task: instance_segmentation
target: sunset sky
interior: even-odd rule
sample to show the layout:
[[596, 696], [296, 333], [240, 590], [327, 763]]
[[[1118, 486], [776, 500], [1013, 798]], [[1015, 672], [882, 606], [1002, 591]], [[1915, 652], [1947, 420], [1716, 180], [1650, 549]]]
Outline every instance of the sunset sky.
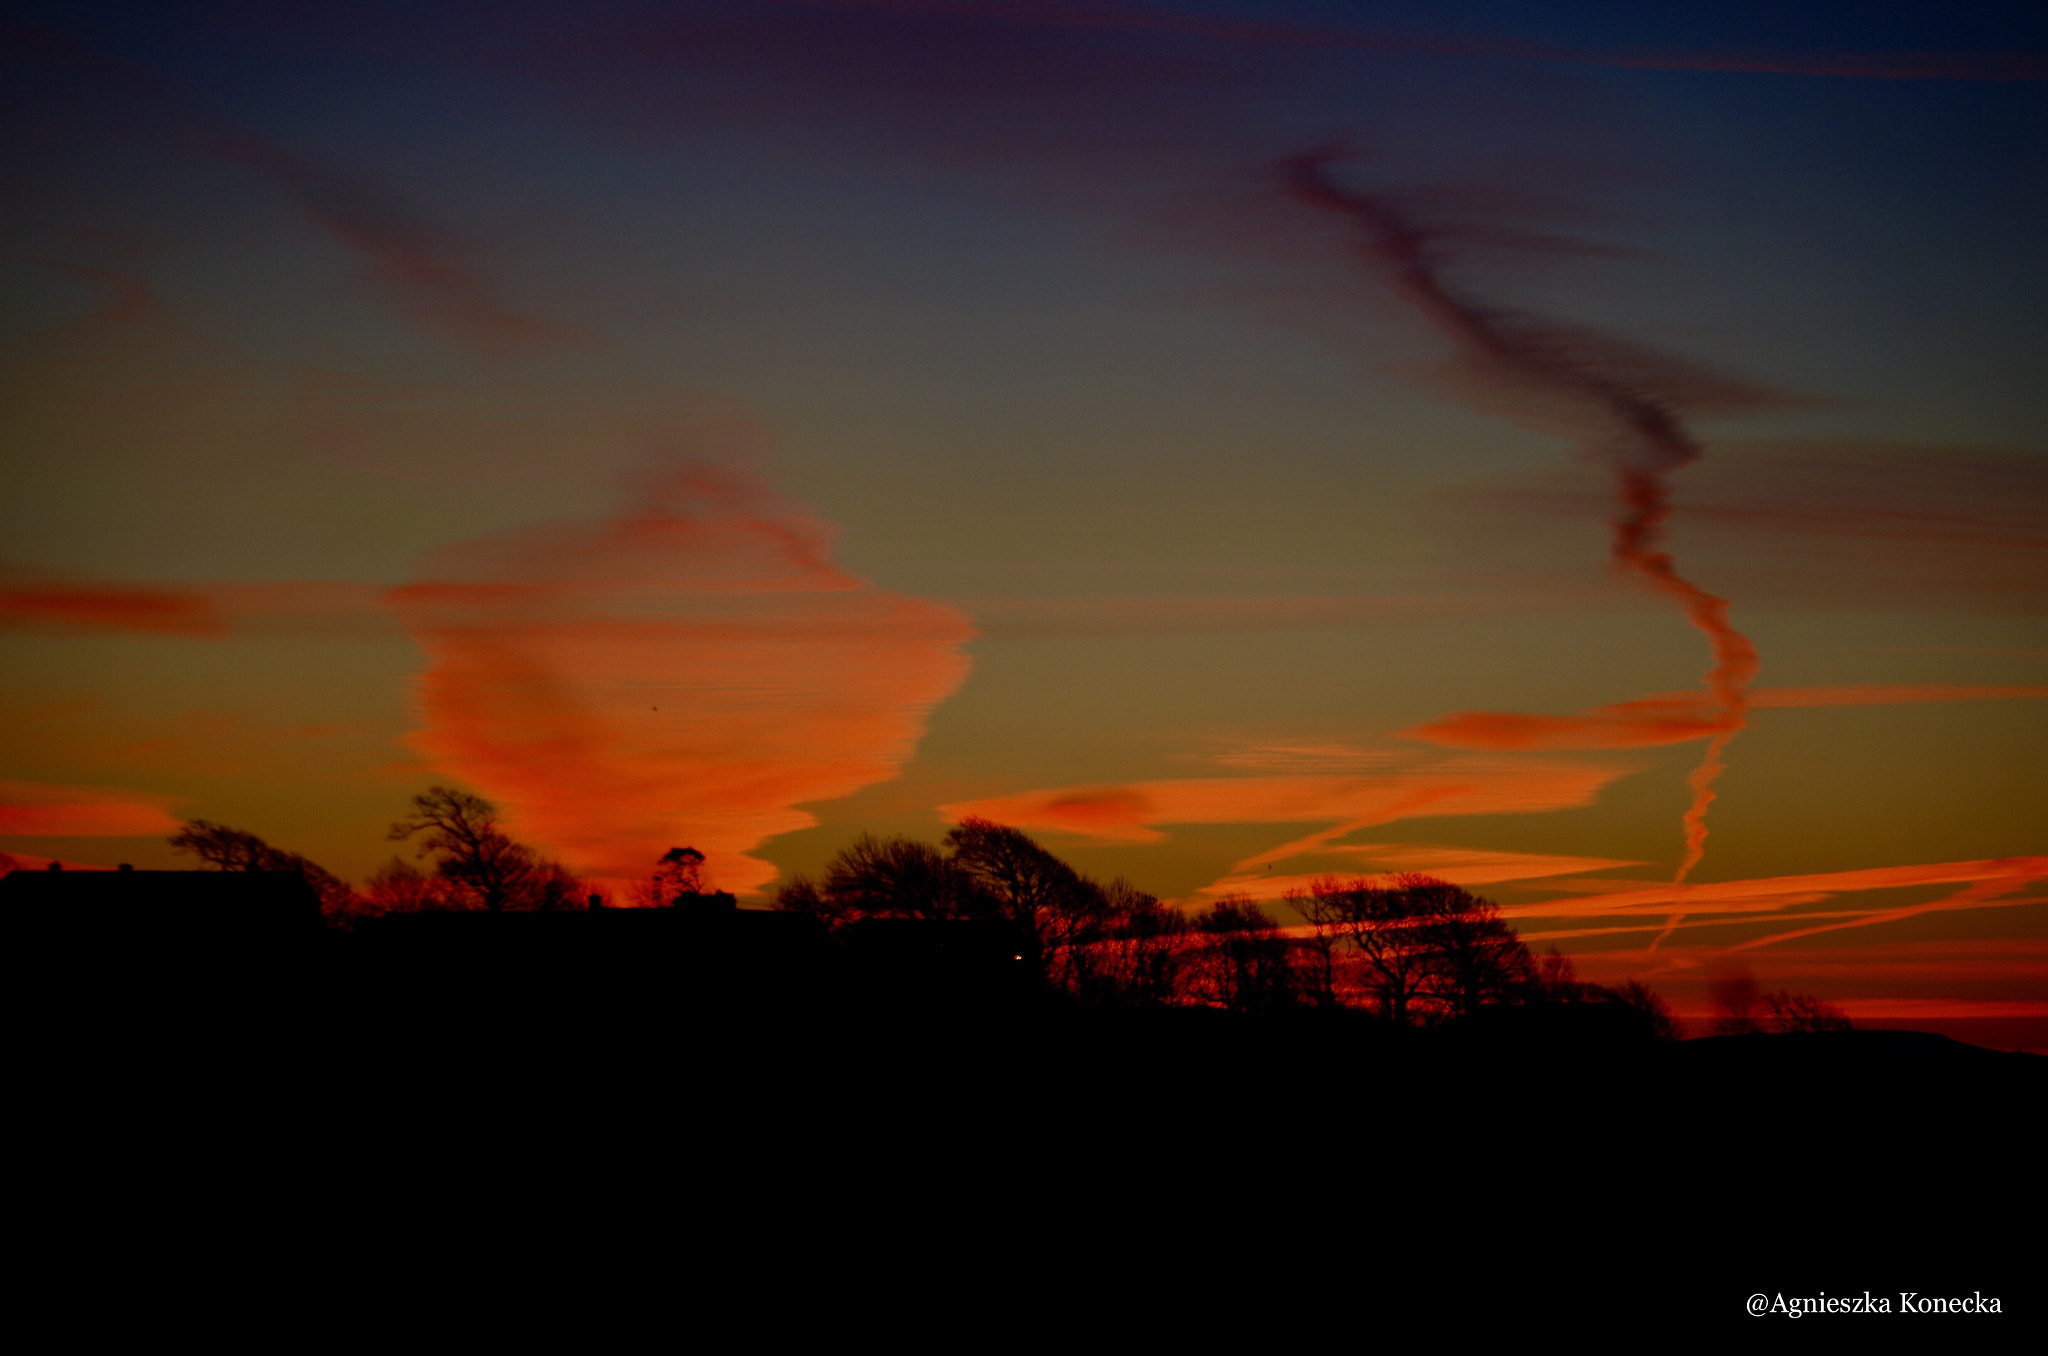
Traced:
[[704, 850], [710, 881], [756, 901], [866, 831], [936, 837], [967, 813], [1020, 826], [1084, 869], [1195, 907], [1233, 890], [1272, 900], [1321, 873], [1431, 872], [1480, 890], [1593, 979], [1644, 978], [1697, 1020], [1720, 977], [1819, 993], [1865, 1024], [2048, 1050], [2048, 13], [2025, 5], [1340, 3], [1336, 0], [820, 0], [94, 4], [16, 4], [6, 32], [0, 585], [0, 849], [24, 864], [183, 866], [162, 838], [192, 816], [243, 827], [359, 881], [396, 850], [384, 830], [427, 785], [463, 785], [499, 803], [515, 833], [596, 879], [643, 875], [674, 844]]

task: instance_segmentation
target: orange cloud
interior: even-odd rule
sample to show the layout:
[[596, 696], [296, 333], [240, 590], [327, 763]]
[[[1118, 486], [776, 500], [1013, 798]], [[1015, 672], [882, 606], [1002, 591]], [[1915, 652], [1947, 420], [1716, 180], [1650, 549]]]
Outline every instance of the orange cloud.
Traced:
[[127, 581], [80, 580], [10, 571], [11, 579], [0, 586], [0, 630], [54, 633], [122, 632], [208, 638], [250, 633], [348, 636], [386, 632], [392, 623], [378, 586], [348, 581], [281, 581], [261, 584], [188, 582], [168, 586]]
[[1315, 836], [1324, 840], [1360, 828], [1412, 817], [1545, 812], [1591, 804], [1600, 789], [1625, 772], [1616, 767], [1555, 763], [1509, 764], [1457, 759], [1426, 771], [1354, 776], [1281, 775], [1257, 777], [1174, 779], [1120, 785], [1036, 791], [940, 806], [941, 813], [956, 821], [972, 814], [1025, 829], [1075, 833], [1110, 842], [1157, 842], [1164, 838], [1157, 825], [1333, 822], [1341, 828]]
[[0, 629], [67, 632], [92, 631], [119, 631], [179, 635], [219, 635], [229, 628], [212, 600], [195, 591], [70, 582], [19, 583], [0, 589]]
[[[1325, 856], [1350, 856], [1362, 859], [1357, 869], [1367, 875], [1422, 873], [1466, 887], [1555, 876], [1639, 864], [1623, 860], [1402, 845], [1367, 844], [1311, 849]], [[1280, 900], [1292, 889], [1307, 889], [1320, 873], [1278, 875], [1268, 871], [1229, 874], [1197, 892], [1203, 895], [1244, 894], [1260, 900]]]
[[1510, 906], [1502, 912], [1511, 917], [1605, 917], [1675, 913], [1765, 914], [1847, 893], [1935, 884], [1997, 882], [2017, 885], [2048, 878], [2048, 855], [1871, 868], [1847, 871], [1705, 883], [1640, 884], [1632, 888], [1621, 882], [1587, 882], [1604, 892], [1580, 898]]
[[0, 836], [146, 837], [176, 832], [180, 822], [166, 808], [179, 798], [124, 789], [6, 780], [0, 780]]
[[747, 470], [731, 465], [692, 467], [647, 488], [641, 504], [607, 521], [542, 524], [436, 550], [425, 559], [422, 581], [391, 591], [389, 603], [430, 658], [416, 689], [424, 726], [411, 741], [435, 766], [505, 803], [513, 828], [594, 875], [644, 876], [667, 848], [688, 843], [706, 854], [708, 876], [723, 888], [751, 892], [774, 878], [775, 867], [747, 854], [767, 840], [817, 822], [797, 805], [836, 798], [894, 776], [912, 752], [930, 709], [964, 680], [971, 627], [956, 610], [861, 583], [830, 563], [831, 528]]
[[1679, 743], [1713, 736], [1731, 729], [1728, 719], [1706, 692], [1654, 696], [1597, 708], [1587, 714], [1572, 716], [1545, 716], [1498, 712], [1462, 712], [1398, 732], [1403, 737], [1448, 747], [1500, 750], [1569, 749], [1619, 749]]
[[[1597, 708], [1576, 716], [1546, 716], [1493, 712], [1462, 712], [1399, 732], [1403, 737], [1448, 747], [1500, 750], [1551, 749], [1620, 749], [1677, 743], [1714, 736], [1731, 728], [1711, 695], [1701, 691], [1658, 694]], [[1870, 684], [1755, 689], [1747, 695], [1749, 708], [1806, 708], [2048, 698], [2048, 685]]]

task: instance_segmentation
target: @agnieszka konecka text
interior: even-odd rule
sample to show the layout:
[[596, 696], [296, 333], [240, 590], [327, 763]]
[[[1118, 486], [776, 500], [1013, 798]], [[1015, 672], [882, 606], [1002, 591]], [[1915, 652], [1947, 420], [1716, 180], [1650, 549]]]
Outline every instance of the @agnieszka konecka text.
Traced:
[[1836, 1314], [1998, 1314], [2003, 1311], [2000, 1298], [1975, 1292], [1967, 1296], [1934, 1296], [1913, 1292], [1898, 1292], [1896, 1306], [1890, 1294], [1875, 1295], [1867, 1291], [1859, 1295], [1830, 1295], [1825, 1292], [1809, 1296], [1757, 1293], [1750, 1296], [1746, 1304], [1747, 1312], [1756, 1317], [1783, 1316], [1792, 1318]]

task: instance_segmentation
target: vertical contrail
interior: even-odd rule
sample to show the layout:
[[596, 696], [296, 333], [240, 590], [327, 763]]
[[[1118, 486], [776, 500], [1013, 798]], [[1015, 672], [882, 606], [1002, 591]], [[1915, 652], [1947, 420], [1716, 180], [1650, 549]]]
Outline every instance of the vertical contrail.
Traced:
[[1670, 510], [1665, 477], [1698, 458], [1700, 450], [1671, 409], [1620, 377], [1598, 369], [1598, 357], [1575, 351], [1562, 335], [1455, 296], [1444, 283], [1430, 254], [1433, 233], [1376, 196], [1343, 187], [1329, 173], [1336, 152], [1320, 150], [1287, 160], [1282, 167], [1288, 189], [1300, 201], [1347, 218], [1361, 235], [1360, 253], [1389, 286], [1457, 346], [1475, 374], [1506, 394], [1520, 394], [1554, 411], [1540, 425], [1567, 424], [1581, 436], [1587, 455], [1614, 471], [1618, 509], [1611, 550], [1615, 562], [1679, 605], [1687, 619], [1709, 639], [1715, 661], [1704, 679], [1715, 703], [1717, 733], [1688, 781], [1693, 797], [1683, 819], [1686, 852], [1674, 879], [1682, 881], [1704, 854], [1706, 818], [1727, 744], [1746, 724], [1748, 687], [1760, 667], [1755, 647], [1727, 618], [1728, 602], [1683, 578], [1659, 543]]

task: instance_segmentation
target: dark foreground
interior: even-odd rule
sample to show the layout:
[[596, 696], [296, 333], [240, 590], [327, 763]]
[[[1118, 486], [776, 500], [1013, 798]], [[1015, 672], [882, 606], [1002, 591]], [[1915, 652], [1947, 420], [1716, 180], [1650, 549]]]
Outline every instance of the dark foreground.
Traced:
[[283, 1248], [299, 1281], [482, 1271], [556, 1284], [587, 1269], [699, 1303], [757, 1305], [760, 1323], [917, 1324], [965, 1295], [994, 1323], [1056, 1321], [1086, 1297], [1180, 1320], [1264, 1304], [1283, 1332], [1289, 1303], [1354, 1321], [1424, 1300], [1436, 1334], [1497, 1323], [1562, 1332], [1632, 1313], [1656, 1331], [1755, 1325], [1740, 1309], [1748, 1294], [1997, 1294], [2003, 1335], [2041, 1314], [2042, 1135], [2048, 1058], [1987, 1051], [1924, 1033], [1877, 1031], [1660, 1042], [1598, 1022], [1511, 1019], [1465, 1028], [1391, 1032], [1358, 1012], [1089, 1011], [1041, 994], [1018, 975], [939, 979], [896, 968], [707, 955], [679, 969], [671, 952], [524, 945], [500, 952], [328, 940], [251, 964], [232, 950], [84, 947], [14, 960], [23, 1089], [48, 1170], [63, 1175], [106, 1247], [172, 1248], [202, 1218]]

